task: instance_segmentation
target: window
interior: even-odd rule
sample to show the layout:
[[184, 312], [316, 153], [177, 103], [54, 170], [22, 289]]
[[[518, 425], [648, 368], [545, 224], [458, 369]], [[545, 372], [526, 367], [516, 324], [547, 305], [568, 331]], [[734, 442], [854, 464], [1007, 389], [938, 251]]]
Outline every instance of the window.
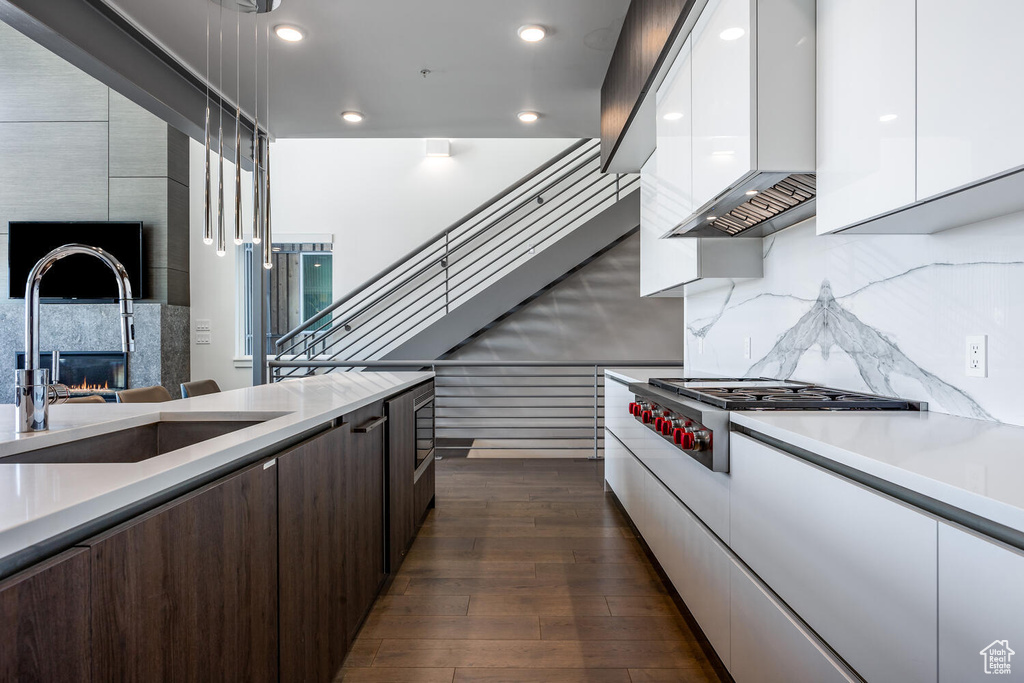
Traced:
[[[275, 243], [272, 248], [273, 267], [270, 271], [268, 306], [267, 355], [276, 353], [276, 341], [303, 322], [330, 305], [333, 299], [332, 244], [319, 242], [298, 242], [294, 243]], [[252, 318], [252, 244], [238, 247], [241, 269], [240, 286], [242, 301], [242, 350], [245, 355], [252, 355], [253, 345], [251, 324]], [[330, 327], [331, 321], [329, 316], [313, 327], [310, 332]]]

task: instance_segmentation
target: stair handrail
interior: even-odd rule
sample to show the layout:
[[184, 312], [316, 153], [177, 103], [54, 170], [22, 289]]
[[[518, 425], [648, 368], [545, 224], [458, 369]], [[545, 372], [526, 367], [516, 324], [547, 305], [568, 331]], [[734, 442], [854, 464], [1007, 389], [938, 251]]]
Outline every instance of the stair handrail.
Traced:
[[544, 163], [468, 213], [394, 262], [389, 267], [373, 276], [321, 311], [300, 324], [276, 341], [276, 345], [279, 351], [283, 345], [320, 321], [376, 283], [410, 261], [435, 242], [447, 236], [498, 202], [507, 197], [566, 158], [579, 149], [592, 142], [591, 138], [581, 138], [561, 152]]
[[[392, 282], [370, 298], [362, 301], [346, 313], [346, 317], [336, 322], [338, 326], [343, 327], [353, 322], [362, 314], [385, 300], [390, 296], [426, 273], [436, 265], [436, 260], [426, 260], [410, 272], [405, 274], [401, 280]], [[585, 154], [571, 162], [574, 166], [571, 170], [549, 182], [535, 194], [543, 195], [557, 185], [599, 159], [600, 153], [596, 148], [592, 154]], [[454, 252], [459, 252], [472, 243], [472, 237], [452, 245], [444, 242], [432, 247], [429, 242], [419, 252], [435, 253], [440, 249], [444, 249], [444, 256], [448, 259]], [[512, 208], [507, 210], [499, 217], [490, 221], [479, 230], [478, 234], [483, 234], [533, 202], [532, 198], [522, 199]], [[332, 334], [337, 330], [326, 330], [321, 335], [321, 339], [308, 340], [312, 345]], [[516, 220], [518, 221], [527, 218], [540, 209], [538, 205]], [[277, 355], [287, 353], [303, 342], [298, 341]], [[309, 324], [315, 324], [320, 318], [314, 317], [309, 319]], [[501, 231], [502, 233], [512, 226], [508, 226]], [[355, 297], [350, 295], [349, 301]]]

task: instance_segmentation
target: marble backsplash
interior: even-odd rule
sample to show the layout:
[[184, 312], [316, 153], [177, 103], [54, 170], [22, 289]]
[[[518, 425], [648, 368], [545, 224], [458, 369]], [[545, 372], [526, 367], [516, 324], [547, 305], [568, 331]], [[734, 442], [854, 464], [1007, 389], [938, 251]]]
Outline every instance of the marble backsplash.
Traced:
[[[727, 375], [787, 378], [928, 401], [930, 409], [968, 417], [1024, 425], [1024, 363], [1013, 354], [1024, 348], [1024, 212], [931, 235], [852, 235], [816, 236], [813, 219], [764, 239], [764, 278], [726, 282], [686, 296], [685, 362], [690, 370]], [[988, 335], [988, 378], [966, 377], [966, 336]], [[744, 352], [745, 339], [750, 337], [750, 358]]]

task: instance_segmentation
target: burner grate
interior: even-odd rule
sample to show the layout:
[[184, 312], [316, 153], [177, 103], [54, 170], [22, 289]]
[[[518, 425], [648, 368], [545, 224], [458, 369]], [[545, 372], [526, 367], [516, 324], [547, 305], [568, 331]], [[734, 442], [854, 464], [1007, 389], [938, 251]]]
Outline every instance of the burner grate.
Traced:
[[[877, 410], [909, 410], [913, 408], [907, 400], [835, 389], [787, 380], [778, 382], [778, 386], [769, 385], [773, 380], [762, 378], [678, 379], [650, 379], [652, 385], [692, 399], [728, 410], [776, 409]], [[737, 386], [749, 381], [751, 387], [735, 386], [714, 387], [715, 382]], [[701, 383], [699, 389], [685, 385], [693, 383]]]

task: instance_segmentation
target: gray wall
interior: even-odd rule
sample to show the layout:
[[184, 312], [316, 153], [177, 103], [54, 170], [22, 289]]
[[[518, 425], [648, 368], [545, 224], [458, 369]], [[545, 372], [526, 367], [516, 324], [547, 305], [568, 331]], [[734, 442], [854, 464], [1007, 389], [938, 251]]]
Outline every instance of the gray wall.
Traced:
[[[144, 222], [145, 268], [143, 280], [145, 304], [136, 304], [137, 351], [129, 360], [130, 386], [165, 385], [174, 395], [180, 382], [189, 380], [189, 288], [188, 141], [186, 136], [0, 21], [0, 377], [13, 378], [16, 352], [23, 350], [23, 301], [8, 299], [8, 222], [15, 220], [140, 220]], [[120, 348], [116, 305], [48, 304], [42, 307], [41, 349], [114, 351]], [[0, 380], [0, 399], [13, 402], [13, 392]]]
[[186, 136], [8, 26], [0, 22], [0, 261], [0, 296], [6, 297], [8, 290], [6, 265], [8, 222], [14, 220], [143, 220], [147, 270], [143, 279], [146, 299], [177, 305], [189, 306], [188, 213], [188, 142]]
[[[640, 254], [639, 237], [636, 233], [447, 357], [453, 360], [636, 361], [662, 360], [683, 363], [684, 309], [682, 298], [641, 298], [639, 292]], [[603, 377], [593, 377], [594, 368], [503, 368], [439, 368], [436, 381], [438, 438], [448, 446], [466, 449], [475, 457], [588, 457], [603, 452]], [[598, 419], [594, 420], [595, 390], [599, 406]], [[558, 425], [551, 426], [551, 417], [557, 418]], [[445, 450], [448, 455], [461, 451]]]
[[638, 233], [607, 252], [449, 356], [453, 360], [638, 360], [653, 359], [682, 361], [684, 332], [683, 298], [641, 298], [639, 293], [640, 255]]

